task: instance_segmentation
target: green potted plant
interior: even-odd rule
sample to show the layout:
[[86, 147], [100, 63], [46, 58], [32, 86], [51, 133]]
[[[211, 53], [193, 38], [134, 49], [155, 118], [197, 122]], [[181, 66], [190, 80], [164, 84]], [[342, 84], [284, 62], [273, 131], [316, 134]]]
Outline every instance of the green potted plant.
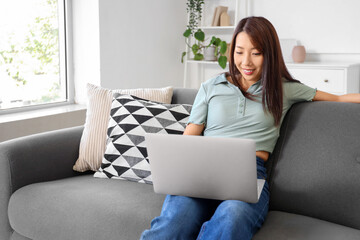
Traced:
[[[215, 47], [214, 54], [218, 60], [219, 65], [224, 69], [226, 67], [227, 59], [225, 55], [227, 48], [227, 43], [219, 38], [213, 36], [209, 44], [207, 46], [205, 43], [205, 34], [198, 26], [202, 16], [202, 7], [205, 1], [201, 0], [187, 0], [187, 11], [189, 14], [189, 19], [187, 29], [183, 34], [186, 43], [189, 48], [192, 52], [194, 56], [194, 60], [199, 60], [199, 61], [204, 59], [203, 50], [211, 47]], [[188, 53], [183, 51], [181, 61], [183, 64], [183, 58]], [[190, 43], [193, 36], [196, 41], [192, 44]]]
[[213, 36], [208, 46], [206, 47], [211, 47], [211, 46], [215, 47], [214, 55], [215, 55], [217, 59], [220, 66], [224, 69], [225, 69], [227, 62], [227, 57], [225, 56], [227, 49], [227, 43], [219, 38]]

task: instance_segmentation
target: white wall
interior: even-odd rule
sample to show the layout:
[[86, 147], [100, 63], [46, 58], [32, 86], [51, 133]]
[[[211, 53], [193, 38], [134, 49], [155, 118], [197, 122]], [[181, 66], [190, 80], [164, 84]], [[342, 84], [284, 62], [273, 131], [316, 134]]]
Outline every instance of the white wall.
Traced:
[[109, 89], [124, 88], [159, 87], [170, 86], [182, 86], [184, 66], [180, 62], [181, 54], [185, 47], [182, 34], [185, 30], [187, 22], [186, 5], [186, 0], [171, 1], [167, 0], [136, 0], [130, 1], [108, 0], [77, 0], [72, 2], [72, 27], [73, 71], [72, 75], [75, 83], [75, 102], [80, 103], [86, 103], [86, 83], [92, 83]]
[[360, 1], [356, 0], [345, 0], [341, 1], [337, 0], [290, 0], [286, 1], [282, 0], [250, 0], [250, 15], [263, 16], [272, 22], [278, 33], [280, 39], [296, 39], [300, 44], [304, 45], [308, 54], [306, 61], [351, 61], [360, 62], [360, 16], [359, 12], [360, 6]]
[[100, 78], [100, 52], [99, 19], [99, 0], [76, 0], [70, 1], [72, 13], [71, 15], [70, 36], [70, 42], [69, 42], [72, 55], [72, 59], [70, 59], [71, 67], [70, 77], [73, 78], [75, 87], [75, 102], [84, 104], [86, 101], [86, 83], [92, 83], [97, 85], [101, 85]]
[[182, 53], [185, 47], [184, 39], [182, 35], [185, 30], [187, 22], [186, 5], [186, 0], [134, 0], [130, 1], [108, 0], [99, 0], [100, 24], [100, 55], [101, 77], [101, 86], [112, 89], [117, 88], [163, 87], [166, 86], [182, 86], [184, 66], [180, 62]]

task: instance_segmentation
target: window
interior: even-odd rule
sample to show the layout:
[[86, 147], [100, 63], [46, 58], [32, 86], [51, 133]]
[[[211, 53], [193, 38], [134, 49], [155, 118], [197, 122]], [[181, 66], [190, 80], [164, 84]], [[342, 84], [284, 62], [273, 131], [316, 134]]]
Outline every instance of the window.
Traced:
[[68, 101], [66, 74], [65, 21], [65, 9], [64, 0], [13, 0], [9, 1], [1, 1], [0, 6], [0, 111], [8, 109], [52, 103], [64, 102]]

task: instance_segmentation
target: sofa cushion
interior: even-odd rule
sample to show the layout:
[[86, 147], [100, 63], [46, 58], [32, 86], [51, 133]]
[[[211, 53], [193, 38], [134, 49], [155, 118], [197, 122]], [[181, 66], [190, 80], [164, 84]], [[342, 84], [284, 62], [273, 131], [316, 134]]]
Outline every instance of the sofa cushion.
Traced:
[[114, 94], [114, 98], [112, 103], [109, 123], [108, 128], [108, 138], [105, 152], [100, 169], [95, 173], [94, 177], [120, 179], [152, 184], [150, 166], [147, 154], [145, 138], [145, 133], [174, 134], [182, 134], [184, 130], [190, 114], [191, 109], [191, 105], [185, 104], [165, 104], [152, 102], [129, 95]]
[[164, 199], [163, 195], [155, 194], [151, 185], [137, 183], [126, 181], [114, 181], [107, 179], [92, 178], [92, 174], [65, 179], [29, 185], [20, 189], [13, 194], [10, 200], [9, 207], [9, 217], [12, 228], [18, 233], [31, 239], [73, 240], [76, 239], [99, 240], [100, 239], [113, 240], [139, 239], [143, 230], [150, 227], [150, 223], [152, 219], [160, 214], [162, 203]]
[[253, 240], [289, 240], [287, 239], [296, 240], [337, 240], [341, 239], [352, 240], [356, 240], [360, 239], [360, 230], [358, 230], [340, 225], [305, 216], [288, 213], [277, 211], [270, 211], [263, 226], [254, 237]]
[[32, 240], [32, 239], [25, 237], [21, 235], [15, 231], [14, 231], [11, 236], [10, 240]]
[[194, 101], [198, 91], [198, 89], [180, 88], [174, 88], [173, 90], [173, 94], [171, 103], [174, 104], [188, 104], [192, 105]]
[[270, 200], [270, 209], [304, 215], [332, 222], [353, 228], [360, 229], [360, 183], [359, 179], [360, 173], [360, 104], [329, 102], [313, 102], [309, 103], [299, 103], [292, 106], [283, 123], [279, 139], [270, 160], [272, 164], [269, 183], [271, 195]]

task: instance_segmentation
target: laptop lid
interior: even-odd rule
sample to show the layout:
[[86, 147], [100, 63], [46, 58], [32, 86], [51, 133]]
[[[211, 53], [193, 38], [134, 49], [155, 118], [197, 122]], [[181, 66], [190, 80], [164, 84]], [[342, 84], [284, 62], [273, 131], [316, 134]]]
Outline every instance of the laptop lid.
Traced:
[[256, 158], [255, 141], [250, 139], [211, 137], [182, 135], [160, 134], [155, 134], [147, 133], [145, 137], [149, 161], [151, 170], [154, 189], [156, 193], [222, 200], [240, 200], [253, 203], [258, 201], [265, 180], [260, 180], [258, 185], [256, 166]]

